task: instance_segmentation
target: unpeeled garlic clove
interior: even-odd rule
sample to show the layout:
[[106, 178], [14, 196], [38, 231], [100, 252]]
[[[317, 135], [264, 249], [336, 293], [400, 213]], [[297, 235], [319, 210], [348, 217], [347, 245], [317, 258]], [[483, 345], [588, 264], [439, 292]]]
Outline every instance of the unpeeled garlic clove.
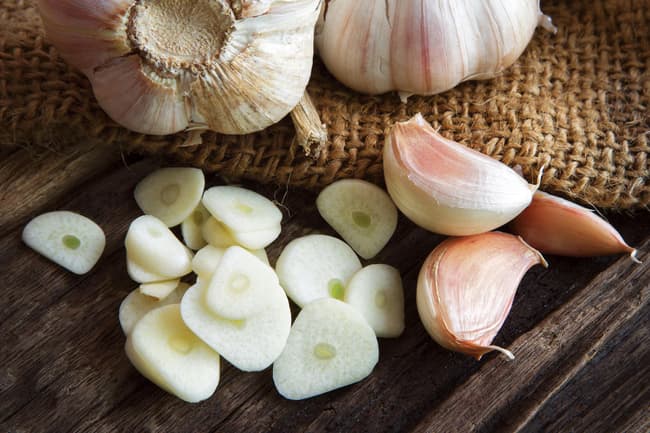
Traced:
[[407, 217], [420, 226], [434, 232], [449, 235], [470, 235], [492, 230], [508, 222], [528, 206], [537, 187], [529, 184], [508, 166], [472, 149], [442, 137], [418, 114], [407, 122], [397, 123], [388, 135], [384, 148], [384, 172], [387, 189], [394, 202]]
[[417, 286], [417, 307], [423, 325], [436, 342], [447, 349], [467, 354], [479, 359], [487, 352], [497, 350], [514, 360], [511, 351], [491, 344], [504, 322], [509, 312], [518, 286], [526, 271], [536, 264], [548, 265], [541, 254], [516, 236], [499, 232], [490, 232], [477, 235], [447, 239], [437, 246], [425, 261], [419, 274]]
[[534, 195], [531, 204], [509, 224], [514, 233], [519, 235], [530, 245], [544, 253], [578, 257], [588, 257], [621, 253], [629, 253], [632, 259], [638, 262], [636, 258], [636, 250], [627, 244], [613, 226], [598, 216], [591, 210], [564, 199], [538, 190]]

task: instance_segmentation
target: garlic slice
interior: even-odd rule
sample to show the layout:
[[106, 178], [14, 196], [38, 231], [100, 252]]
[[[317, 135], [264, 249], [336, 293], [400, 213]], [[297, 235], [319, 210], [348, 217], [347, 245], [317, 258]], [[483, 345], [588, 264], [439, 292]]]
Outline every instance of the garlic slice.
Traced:
[[423, 325], [436, 342], [448, 349], [467, 354], [479, 359], [486, 353], [496, 349], [501, 352], [513, 360], [512, 352], [491, 344], [508, 315], [518, 286], [526, 271], [536, 264], [548, 265], [541, 254], [525, 243], [521, 238], [501, 232], [491, 232], [472, 236], [449, 238], [438, 245], [426, 259], [419, 274], [417, 286], [417, 307]]
[[261, 130], [280, 120], [298, 104], [303, 96], [312, 68], [314, 28], [322, 0], [100, 0], [39, 0], [39, 7], [48, 39], [59, 49], [66, 60], [78, 67], [88, 76], [99, 104], [113, 120], [137, 132], [151, 134], [170, 134], [195, 125], [225, 134], [241, 134]]
[[384, 172], [387, 189], [395, 204], [407, 217], [420, 226], [431, 231], [448, 235], [470, 235], [492, 230], [510, 221], [531, 202], [533, 192], [538, 187], [529, 184], [508, 166], [485, 155], [441, 136], [431, 127], [421, 115], [417, 114], [409, 121], [395, 124], [384, 144]]
[[585, 257], [623, 253], [629, 253], [632, 259], [638, 262], [635, 249], [628, 245], [614, 227], [590, 210], [564, 199], [538, 190], [533, 197], [532, 203], [516, 218], [510, 224], [510, 228], [532, 246], [544, 253], [554, 254], [566, 256]]

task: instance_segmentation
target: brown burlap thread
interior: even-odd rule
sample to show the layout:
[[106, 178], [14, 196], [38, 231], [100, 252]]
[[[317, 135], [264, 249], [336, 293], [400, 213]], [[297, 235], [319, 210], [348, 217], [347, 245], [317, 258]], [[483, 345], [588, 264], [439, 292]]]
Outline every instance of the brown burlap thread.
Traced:
[[0, 145], [42, 145], [60, 148], [88, 143], [92, 145], [120, 145], [126, 150], [169, 157], [178, 163], [191, 164], [234, 180], [242, 178], [316, 189], [340, 178], [355, 177], [382, 183], [381, 151], [386, 133], [394, 122], [406, 119], [419, 111], [445, 135], [512, 165], [521, 165], [528, 180], [533, 180], [541, 166], [546, 166], [541, 188], [604, 208], [615, 209], [649, 208], [650, 198], [648, 155], [650, 151], [650, 0], [550, 0], [541, 3], [545, 12], [552, 16], [560, 31], [555, 36], [540, 29], [521, 59], [500, 77], [489, 81], [466, 83], [449, 92], [434, 97], [414, 97], [404, 106], [394, 94], [373, 97], [360, 95], [341, 86], [316, 62], [309, 90], [329, 132], [329, 143], [317, 159], [308, 158], [292, 141], [294, 129], [287, 119], [262, 132], [240, 137], [204, 133], [202, 145], [183, 146], [187, 134], [164, 137], [146, 136], [129, 132], [113, 123], [99, 108], [83, 75], [68, 67], [44, 38], [33, 2], [0, 0]]

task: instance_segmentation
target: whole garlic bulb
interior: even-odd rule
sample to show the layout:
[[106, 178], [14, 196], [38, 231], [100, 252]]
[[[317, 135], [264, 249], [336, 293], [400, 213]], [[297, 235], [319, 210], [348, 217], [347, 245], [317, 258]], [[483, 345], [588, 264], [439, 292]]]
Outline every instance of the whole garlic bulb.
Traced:
[[541, 13], [538, 0], [331, 0], [324, 6], [317, 30], [316, 41], [320, 56], [331, 73], [345, 85], [360, 92], [375, 94], [396, 90], [405, 96], [412, 94], [428, 95], [443, 92], [466, 80], [492, 78], [509, 66], [520, 56], [539, 24], [550, 30], [554, 30], [549, 18]]
[[303, 96], [311, 71], [313, 52], [313, 33], [322, 0], [39, 0], [38, 4], [48, 39], [68, 62], [82, 70], [89, 79], [99, 104], [115, 121], [132, 130], [143, 133], [163, 135], [180, 131], [190, 127], [230, 134], [240, 134], [260, 130], [280, 120], [296, 106]]

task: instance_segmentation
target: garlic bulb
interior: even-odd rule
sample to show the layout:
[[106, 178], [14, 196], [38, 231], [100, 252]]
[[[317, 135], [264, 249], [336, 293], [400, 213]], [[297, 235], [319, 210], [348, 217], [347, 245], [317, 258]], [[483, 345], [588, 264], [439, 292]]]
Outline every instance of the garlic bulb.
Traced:
[[541, 254], [529, 246], [518, 237], [501, 232], [490, 232], [478, 235], [448, 239], [439, 244], [425, 260], [418, 277], [416, 302], [421, 321], [429, 334], [443, 347], [479, 358], [494, 349], [501, 352], [511, 359], [515, 358], [510, 351], [490, 344], [502, 326], [510, 310], [519, 283], [528, 269], [537, 264], [547, 265]]
[[504, 164], [476, 151], [441, 136], [418, 114], [408, 121], [395, 124], [387, 138], [384, 146], [383, 163], [386, 186], [391, 197], [399, 209], [411, 220], [427, 230], [446, 235], [470, 235], [492, 230], [508, 222], [528, 206], [537, 187], [529, 184], [513, 170]]
[[345, 85], [360, 92], [378, 94], [396, 90], [406, 96], [410, 94], [436, 94], [449, 89], [466, 80], [492, 78], [515, 62], [531, 39], [536, 27], [541, 25], [550, 30], [554, 30], [549, 18], [540, 13], [539, 0], [338, 0], [326, 2], [317, 29], [316, 41], [320, 56], [331, 73]]
[[115, 121], [134, 131], [151, 134], [169, 134], [189, 128], [204, 128], [227, 134], [239, 134], [261, 130], [283, 118], [297, 105], [303, 96], [311, 71], [313, 52], [313, 33], [320, 7], [320, 0], [38, 0], [39, 8], [49, 41], [54, 44], [66, 60], [83, 71], [90, 81], [99, 104]]
[[590, 210], [564, 199], [537, 190], [534, 195], [531, 204], [509, 224], [513, 232], [519, 235], [530, 245], [544, 253], [578, 257], [586, 257], [622, 253], [629, 253], [632, 260], [636, 261], [636, 250], [627, 244], [613, 226]]

